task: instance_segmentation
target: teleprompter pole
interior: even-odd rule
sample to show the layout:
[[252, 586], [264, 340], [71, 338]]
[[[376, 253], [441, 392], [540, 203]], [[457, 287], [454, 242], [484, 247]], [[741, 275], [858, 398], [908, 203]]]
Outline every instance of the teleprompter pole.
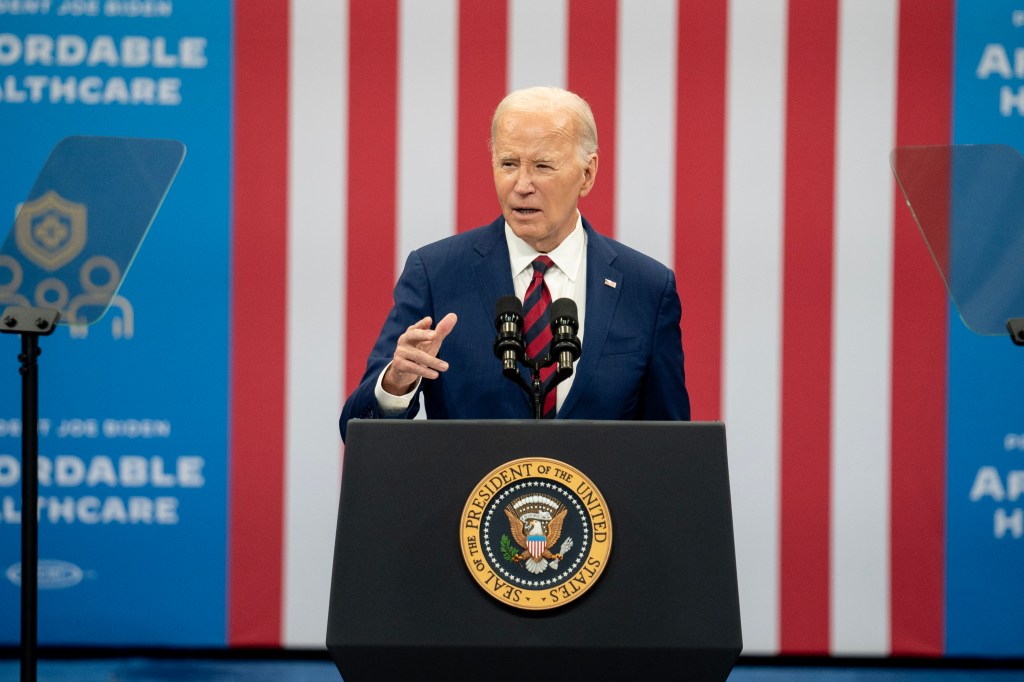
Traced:
[[36, 680], [37, 643], [38, 583], [38, 366], [37, 359], [40, 352], [37, 334], [23, 334], [21, 338], [22, 353], [18, 356], [21, 363], [19, 371], [22, 377], [22, 472], [21, 557], [21, 682], [28, 682]]
[[38, 573], [38, 364], [37, 359], [41, 352], [38, 343], [39, 336], [52, 334], [60, 314], [56, 309], [16, 307], [6, 308], [0, 319], [0, 333], [21, 334], [20, 372], [22, 379], [22, 452], [21, 615], [20, 682], [32, 682], [36, 681], [37, 655]]

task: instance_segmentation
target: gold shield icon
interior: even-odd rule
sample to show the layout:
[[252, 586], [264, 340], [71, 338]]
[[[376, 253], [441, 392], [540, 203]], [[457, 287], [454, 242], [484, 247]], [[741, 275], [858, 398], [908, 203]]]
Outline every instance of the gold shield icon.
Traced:
[[36, 200], [24, 204], [16, 219], [16, 242], [20, 250], [29, 260], [48, 271], [55, 271], [74, 259], [84, 248], [87, 238], [87, 212], [86, 205], [66, 200], [55, 191], [50, 190]]

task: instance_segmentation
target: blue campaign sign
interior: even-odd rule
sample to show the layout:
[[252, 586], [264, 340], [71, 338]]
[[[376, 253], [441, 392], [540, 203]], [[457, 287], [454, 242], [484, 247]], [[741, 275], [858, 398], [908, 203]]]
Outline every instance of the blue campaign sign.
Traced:
[[[118, 269], [124, 280], [104, 318], [89, 327], [65, 327], [40, 342], [40, 644], [224, 647], [226, 623], [228, 355], [229, 324], [232, 5], [228, 1], [188, 0], [145, 4], [152, 12], [125, 11], [129, 3], [54, 1], [4, 15], [0, 43], [0, 214], [4, 230], [15, 227], [17, 207], [24, 202], [33, 212], [26, 237], [35, 249], [22, 275], [28, 289], [13, 286], [13, 270], [0, 264], [0, 305], [37, 297], [28, 279], [51, 280], [43, 293], [63, 296], [54, 281], [66, 283], [68, 301], [106, 283], [103, 277]], [[0, 481], [0, 644], [14, 645], [19, 639], [20, 437], [17, 336], [0, 339]], [[180, 145], [144, 150], [140, 162], [103, 167], [104, 158], [88, 159], [87, 146], [99, 138], [180, 141], [189, 152], [161, 206], [157, 192], [141, 203], [156, 203], [132, 217], [138, 188], [165, 184], [180, 160]], [[73, 138], [59, 156], [89, 170], [80, 181], [87, 194], [103, 193], [111, 202], [92, 207], [71, 187], [47, 194], [57, 181], [33, 184], [58, 141]], [[129, 221], [130, 242], [146, 238], [134, 259], [108, 242], [88, 242], [106, 221]], [[80, 253], [72, 255], [76, 212], [75, 204], [86, 205], [89, 232]], [[144, 177], [152, 164], [160, 167], [160, 182]], [[98, 254], [108, 259], [85, 269], [87, 259]], [[145, 214], [160, 208], [150, 228]], [[59, 275], [67, 267], [75, 277]]]
[[[1024, 384], [1024, 349], [1012, 345], [1008, 335], [982, 336], [971, 333], [952, 312], [950, 316], [947, 522], [946, 650], [949, 655], [1024, 656], [1024, 493], [1024, 408], [1017, 388]], [[957, 144], [1002, 143], [1024, 152], [1024, 64], [1019, 57], [1024, 51], [1024, 2], [1001, 0], [987, 3], [960, 1], [957, 8], [954, 140]], [[1006, 287], [1020, 287], [1020, 267], [991, 273], [994, 283], [1002, 277]]]

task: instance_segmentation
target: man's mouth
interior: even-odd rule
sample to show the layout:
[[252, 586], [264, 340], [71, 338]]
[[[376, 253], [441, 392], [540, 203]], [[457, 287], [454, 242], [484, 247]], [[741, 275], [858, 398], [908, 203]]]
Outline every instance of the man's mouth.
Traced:
[[521, 215], [532, 215], [539, 212], [539, 209], [529, 208], [514, 208], [514, 212]]

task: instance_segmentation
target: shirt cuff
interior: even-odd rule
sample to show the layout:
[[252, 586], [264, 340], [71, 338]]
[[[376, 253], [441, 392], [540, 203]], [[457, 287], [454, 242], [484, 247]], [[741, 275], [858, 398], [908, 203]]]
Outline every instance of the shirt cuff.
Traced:
[[384, 375], [391, 366], [391, 362], [378, 376], [375, 388], [375, 396], [381, 415], [385, 417], [391, 417], [396, 416], [408, 411], [412, 400], [420, 384], [420, 380], [417, 380], [409, 392], [401, 396], [396, 396], [389, 393], [383, 389], [382, 382]]

